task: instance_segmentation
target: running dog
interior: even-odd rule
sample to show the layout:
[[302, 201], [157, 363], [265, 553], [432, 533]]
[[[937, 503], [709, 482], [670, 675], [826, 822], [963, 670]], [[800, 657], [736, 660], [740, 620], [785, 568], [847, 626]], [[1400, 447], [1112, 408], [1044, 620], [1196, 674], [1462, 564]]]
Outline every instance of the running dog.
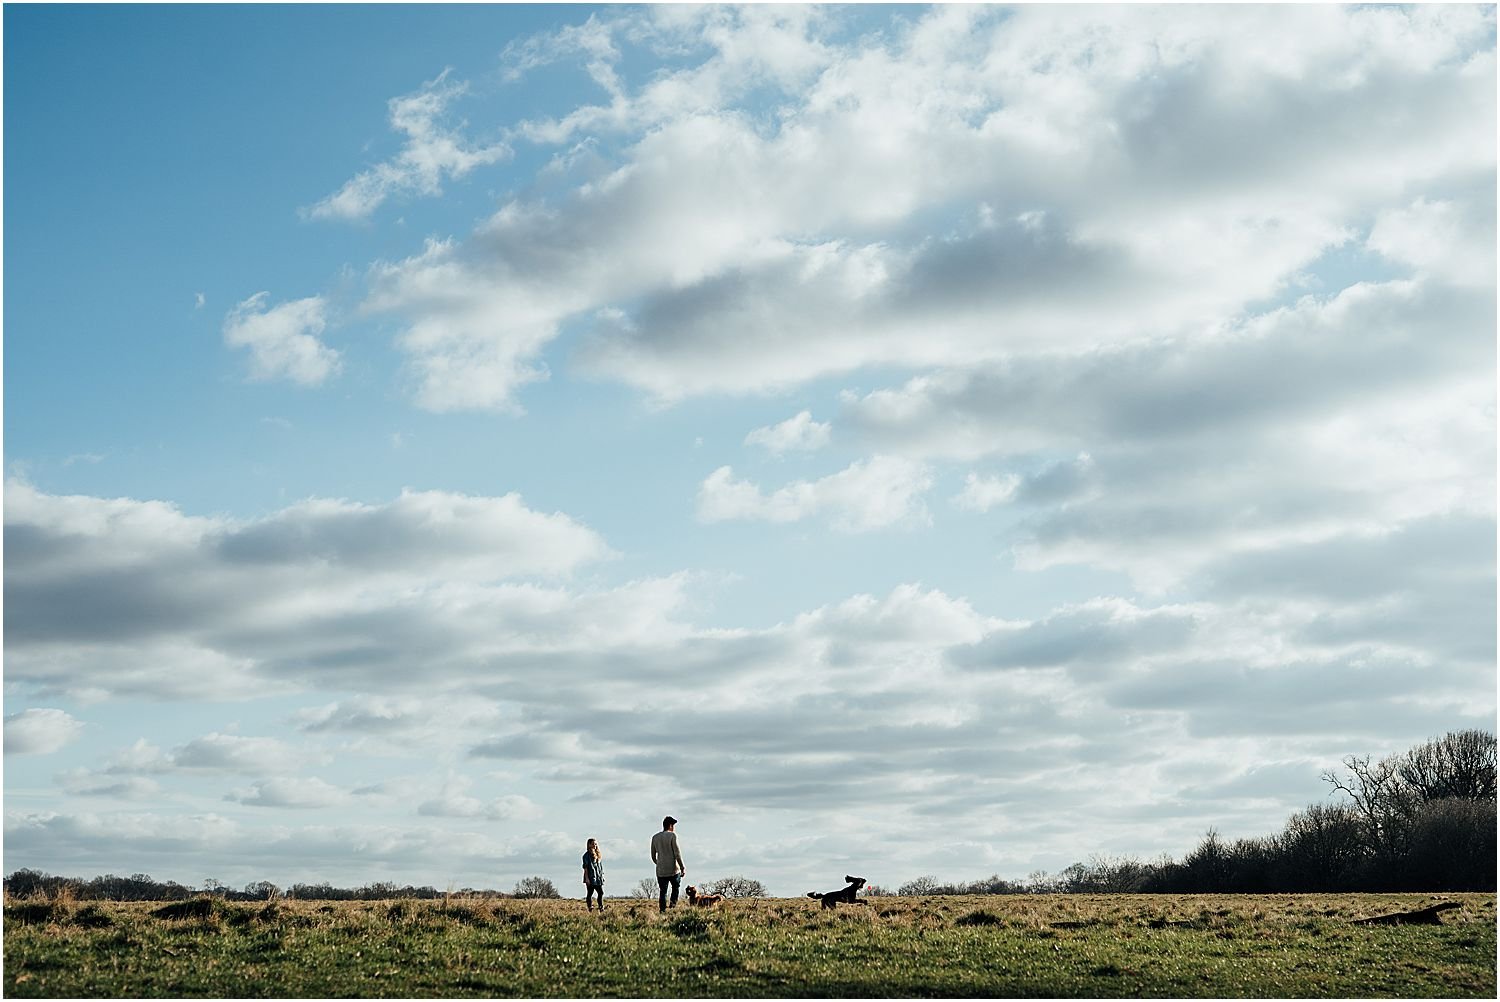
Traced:
[[723, 894], [710, 894], [700, 893], [694, 885], [687, 885], [686, 894], [691, 905], [701, 907], [711, 907], [723, 901]]
[[851, 904], [864, 904], [857, 899], [857, 893], [866, 884], [866, 878], [846, 875], [844, 879], [848, 882], [848, 886], [835, 891], [825, 893], [813, 892], [808, 892], [807, 896], [814, 899], [820, 899], [822, 907], [828, 909], [836, 908], [839, 902]]

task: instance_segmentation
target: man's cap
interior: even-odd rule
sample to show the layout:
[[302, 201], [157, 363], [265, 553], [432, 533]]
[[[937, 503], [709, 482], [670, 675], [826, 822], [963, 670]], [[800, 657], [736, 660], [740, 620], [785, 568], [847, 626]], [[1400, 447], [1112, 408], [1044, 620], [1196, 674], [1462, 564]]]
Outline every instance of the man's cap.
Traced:
[[662, 823], [664, 828], [670, 825], [674, 825], [678, 822], [673, 816], [665, 816]]

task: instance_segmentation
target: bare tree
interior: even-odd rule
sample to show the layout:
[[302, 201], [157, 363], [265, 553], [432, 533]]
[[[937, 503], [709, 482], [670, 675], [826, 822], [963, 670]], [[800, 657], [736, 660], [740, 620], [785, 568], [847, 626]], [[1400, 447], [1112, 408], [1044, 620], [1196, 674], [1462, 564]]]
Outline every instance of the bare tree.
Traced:
[[1345, 887], [1360, 864], [1363, 838], [1361, 818], [1348, 804], [1315, 804], [1290, 817], [1283, 832], [1277, 839], [1284, 863], [1297, 886], [1310, 890], [1332, 890]]
[[897, 890], [897, 894], [903, 896], [914, 896], [929, 895], [936, 892], [938, 885], [936, 878], [930, 875], [925, 875], [901, 885]]
[[256, 881], [246, 885], [244, 892], [249, 898], [263, 900], [273, 900], [281, 896], [281, 891], [274, 883], [267, 881]]
[[548, 898], [555, 899], [561, 896], [552, 881], [546, 878], [533, 876], [524, 878], [518, 882], [514, 891], [514, 898]]
[[1360, 818], [1367, 847], [1376, 856], [1387, 863], [1403, 852], [1407, 826], [1405, 821], [1418, 801], [1400, 774], [1401, 756], [1389, 756], [1372, 765], [1370, 756], [1347, 756], [1343, 761], [1346, 772], [1342, 774], [1331, 770], [1324, 772], [1320, 777], [1337, 791], [1347, 794]]
[[1496, 799], [1496, 737], [1486, 732], [1471, 729], [1447, 734], [1442, 738], [1431, 740], [1409, 751], [1397, 767], [1401, 779], [1423, 803], [1448, 798], [1471, 800]]
[[1321, 778], [1350, 799], [1361, 820], [1368, 849], [1387, 865], [1409, 850], [1416, 816], [1423, 805], [1443, 800], [1494, 801], [1496, 793], [1496, 737], [1484, 731], [1465, 730], [1426, 742], [1402, 755], [1393, 755], [1372, 764], [1369, 756], [1344, 758], [1344, 773], [1325, 772]]
[[651, 899], [657, 898], [659, 894], [659, 886], [655, 878], [642, 878], [632, 890], [630, 895], [632, 898]]
[[703, 886], [706, 893], [720, 894], [730, 898], [763, 898], [768, 896], [768, 892], [763, 882], [742, 876], [732, 876], [709, 882]]

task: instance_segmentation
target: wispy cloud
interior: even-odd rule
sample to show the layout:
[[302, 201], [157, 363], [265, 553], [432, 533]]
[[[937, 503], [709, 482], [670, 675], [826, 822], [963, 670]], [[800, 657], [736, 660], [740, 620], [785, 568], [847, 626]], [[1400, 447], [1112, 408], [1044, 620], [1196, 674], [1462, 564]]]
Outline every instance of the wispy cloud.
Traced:
[[364, 220], [389, 198], [411, 194], [429, 196], [439, 194], [444, 178], [461, 178], [476, 168], [509, 158], [512, 150], [502, 142], [474, 146], [461, 134], [462, 124], [452, 127], [445, 124], [449, 106], [468, 92], [467, 84], [449, 80], [447, 70], [412, 93], [389, 101], [389, 117], [392, 128], [405, 136], [405, 145], [395, 157], [356, 175], [333, 194], [302, 211], [305, 217], [315, 219]]

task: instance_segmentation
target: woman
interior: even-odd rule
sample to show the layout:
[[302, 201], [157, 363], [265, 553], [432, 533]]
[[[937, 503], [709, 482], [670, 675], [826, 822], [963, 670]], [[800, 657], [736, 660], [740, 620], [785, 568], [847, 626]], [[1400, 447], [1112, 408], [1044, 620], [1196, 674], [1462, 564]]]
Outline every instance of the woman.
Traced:
[[604, 892], [604, 875], [601, 852], [595, 839], [589, 838], [582, 858], [583, 880], [586, 890], [586, 902], [589, 910], [593, 911], [593, 896], [597, 893], [599, 910], [603, 912]]

